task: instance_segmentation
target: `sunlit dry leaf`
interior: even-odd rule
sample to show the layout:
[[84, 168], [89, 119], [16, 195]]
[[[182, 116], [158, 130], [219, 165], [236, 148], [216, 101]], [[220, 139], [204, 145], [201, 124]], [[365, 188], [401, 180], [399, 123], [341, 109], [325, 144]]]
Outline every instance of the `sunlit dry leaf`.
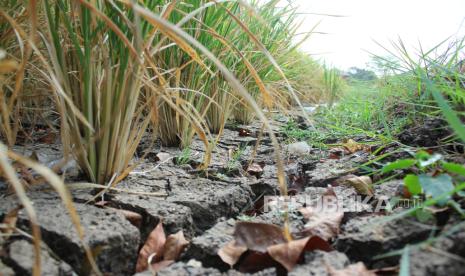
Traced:
[[365, 146], [358, 143], [352, 139], [350, 139], [346, 142], [341, 145], [350, 153], [354, 153], [358, 151], [364, 150], [365, 148]]
[[331, 186], [326, 193], [322, 196], [315, 206], [310, 206], [299, 209], [306, 221], [304, 233], [318, 236], [326, 240], [328, 240], [336, 236], [339, 232], [340, 224], [344, 215], [343, 209], [338, 200]]
[[375, 276], [377, 275], [373, 272], [367, 269], [365, 265], [361, 262], [357, 262], [359, 263], [352, 264], [348, 266], [341, 270], [336, 270], [331, 267], [328, 267], [329, 273], [330, 276]]
[[163, 260], [177, 260], [183, 251], [189, 243], [185, 238], [182, 230], [174, 234], [169, 235], [166, 241], [163, 251]]
[[237, 222], [235, 229], [234, 236], [237, 246], [244, 246], [251, 250], [257, 251], [262, 253], [266, 253], [269, 246], [281, 243], [285, 243], [286, 241], [285, 237], [284, 237], [282, 228], [275, 225], [263, 223], [249, 222]]
[[372, 183], [371, 177], [367, 176], [357, 176], [350, 178], [346, 179], [346, 184], [347, 184], [355, 188], [355, 189], [359, 194], [364, 195], [373, 196], [373, 188], [371, 187]]
[[163, 250], [166, 240], [165, 232], [164, 232], [162, 223], [160, 222], [150, 234], [147, 239], [144, 245], [140, 250], [137, 262], [136, 268], [136, 272], [140, 272], [145, 271], [148, 267], [148, 260], [150, 255], [156, 254], [153, 260], [156, 262], [160, 261], [162, 258]]
[[243, 246], [237, 246], [235, 241], [231, 241], [221, 248], [218, 252], [219, 257], [226, 263], [230, 265], [231, 267], [236, 264], [239, 259], [243, 253], [247, 251], [247, 247]]

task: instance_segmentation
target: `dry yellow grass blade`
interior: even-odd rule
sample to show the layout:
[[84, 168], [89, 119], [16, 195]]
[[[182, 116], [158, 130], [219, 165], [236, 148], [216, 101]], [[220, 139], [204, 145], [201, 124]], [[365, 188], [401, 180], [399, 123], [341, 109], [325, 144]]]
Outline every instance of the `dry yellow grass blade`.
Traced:
[[244, 56], [240, 50], [227, 40], [223, 37], [215, 32], [215, 31], [211, 29], [207, 31], [216, 38], [227, 48], [232, 50], [239, 55], [249, 71], [256, 83], [263, 98], [265, 104], [270, 110], [274, 104], [273, 98], [271, 94], [267, 89], [263, 81], [260, 77], [257, 71], [248, 59]]
[[13, 72], [17, 70], [19, 66], [19, 64], [14, 60], [9, 59], [7, 60], [0, 60], [0, 74], [4, 74]]
[[[159, 21], [149, 17], [144, 17], [147, 21], [157, 28], [162, 34], [170, 39], [181, 49], [200, 65], [207, 70], [211, 75], [215, 74], [211, 70], [202, 60], [197, 53], [197, 51], [188, 44], [185, 40], [180, 37], [174, 32], [173, 32], [168, 29], [162, 23], [161, 25]], [[134, 9], [138, 9], [147, 10], [143, 7], [138, 5], [131, 2], [125, 1], [121, 1], [128, 6]], [[167, 22], [167, 20], [163, 17], [159, 17], [160, 20]], [[142, 17], [145, 14], [141, 13]], [[83, 0], [77, 0], [80, 1], [85, 1]]]
[[33, 271], [34, 276], [41, 276], [41, 261], [40, 250], [41, 236], [37, 216], [31, 202], [27, 196], [25, 190], [18, 177], [8, 158], [8, 150], [6, 146], [0, 143], [0, 168], [3, 172], [4, 177], [8, 180], [10, 185], [12, 186], [14, 190], [16, 195], [21, 203], [24, 207], [29, 218], [32, 232], [35, 255]]
[[56, 75], [50, 66], [49, 63], [42, 53], [38, 48], [34, 41], [27, 37], [26, 33], [23, 28], [18, 25], [16, 21], [2, 10], [0, 10], [0, 16], [5, 18], [8, 22], [15, 30], [31, 47], [36, 55], [44, 66], [47, 72], [42, 72], [44, 77], [55, 87], [56, 91], [65, 101], [77, 118], [87, 127], [92, 130], [93, 130], [92, 126], [90, 125], [82, 114], [76, 107], [73, 102], [62, 88], [61, 84]]

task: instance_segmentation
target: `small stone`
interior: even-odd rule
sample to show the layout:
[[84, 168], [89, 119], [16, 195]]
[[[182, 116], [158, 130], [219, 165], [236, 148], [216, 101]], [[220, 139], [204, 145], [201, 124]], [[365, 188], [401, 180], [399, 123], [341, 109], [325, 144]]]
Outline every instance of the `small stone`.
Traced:
[[158, 160], [158, 161], [163, 162], [164, 162], [171, 158], [171, 155], [169, 153], [161, 152], [156, 155], [156, 156]]
[[303, 141], [294, 143], [288, 145], [287, 150], [290, 155], [297, 156], [305, 156], [309, 154], [311, 149], [311, 148], [306, 141]]

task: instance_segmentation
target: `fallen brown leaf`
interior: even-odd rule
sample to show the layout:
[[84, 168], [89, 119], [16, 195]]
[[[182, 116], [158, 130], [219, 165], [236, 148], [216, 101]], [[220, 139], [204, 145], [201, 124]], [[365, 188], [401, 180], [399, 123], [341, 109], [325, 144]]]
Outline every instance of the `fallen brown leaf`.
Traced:
[[306, 221], [304, 233], [306, 234], [318, 236], [326, 240], [328, 240], [338, 235], [340, 224], [344, 215], [343, 210], [332, 187], [329, 187], [327, 191], [319, 200], [316, 204], [316, 206], [310, 206], [299, 209]]
[[250, 250], [257, 251], [257, 252], [266, 253], [269, 246], [281, 243], [287, 242], [283, 234], [283, 229], [275, 225], [263, 223], [251, 222], [245, 222], [237, 222], [235, 227], [234, 236], [237, 246], [246, 247]]
[[300, 175], [290, 174], [288, 176], [288, 194], [291, 195], [299, 193], [304, 191], [305, 189], [306, 182], [303, 176]]
[[249, 175], [254, 175], [258, 177], [259, 176], [263, 173], [263, 169], [262, 168], [259, 164], [255, 163], [252, 163], [247, 169], [247, 173], [251, 174]]
[[169, 235], [164, 246], [163, 253], [163, 260], [167, 261], [170, 260], [177, 260], [183, 251], [189, 243], [185, 238], [182, 230], [181, 230], [177, 232], [177, 233]]
[[231, 267], [235, 265], [243, 253], [247, 251], [247, 247], [245, 246], [237, 246], [235, 241], [231, 241], [221, 248], [220, 249], [217, 254], [218, 254], [221, 259], [226, 263], [230, 265]]
[[328, 242], [317, 236], [309, 236], [302, 239], [289, 241], [285, 239], [283, 231], [280, 227], [270, 224], [250, 222], [237, 222], [234, 234], [235, 240], [228, 243], [218, 251], [218, 254], [223, 261], [231, 266], [236, 265], [236, 269], [242, 272], [253, 273], [269, 267], [274, 267], [280, 272], [279, 275], [285, 274], [285, 270], [290, 271], [296, 264], [302, 260], [303, 253], [306, 251], [318, 250], [331, 251], [332, 249]]
[[302, 257], [304, 252], [318, 249], [326, 251], [330, 251], [331, 249], [328, 243], [320, 238], [316, 236], [314, 237], [309, 237], [297, 240], [290, 241], [286, 243], [279, 244], [268, 247], [267, 251], [270, 256], [275, 260], [285, 267], [288, 271], [292, 270]]
[[341, 270], [336, 270], [331, 267], [328, 267], [329, 272], [328, 270], [330, 276], [376, 276], [376, 274], [372, 271], [368, 270], [365, 265], [361, 262], [357, 262], [359, 263], [352, 264], [348, 266]]
[[264, 253], [253, 251], [247, 250], [244, 254], [239, 264], [238, 265], [237, 270], [243, 273], [255, 273], [268, 268], [273, 267], [277, 268], [277, 275], [285, 275], [286, 269], [278, 262], [271, 257], [268, 253]]
[[9, 211], [5, 217], [4, 216], [3, 223], [8, 227], [2, 230], [1, 232], [7, 236], [7, 237], [12, 234], [16, 226], [19, 211], [24, 207], [21, 206], [17, 206], [17, 207]]
[[336, 147], [331, 149], [330, 149], [328, 158], [331, 159], [339, 159], [344, 155], [350, 153], [344, 148], [340, 147]]
[[162, 260], [163, 254], [163, 249], [166, 241], [166, 237], [161, 221], [158, 224], [148, 237], [144, 245], [140, 250], [136, 266], [136, 272], [140, 272], [145, 271], [148, 267], [148, 260], [151, 255], [156, 254], [152, 261], [158, 262]]
[[364, 195], [373, 196], [372, 179], [368, 176], [355, 176], [350, 178], [346, 179], [346, 184], [347, 184], [355, 188], [355, 189], [359, 194]]
[[354, 153], [358, 151], [364, 150], [366, 147], [367, 146], [358, 143], [352, 139], [350, 139], [346, 142], [341, 145], [350, 153]]
[[249, 130], [245, 129], [240, 129], [239, 132], [239, 136], [242, 137], [246, 137], [251, 136], [251, 132]]
[[122, 214], [130, 223], [138, 228], [140, 228], [142, 223], [142, 216], [138, 213], [132, 211], [121, 209], [115, 209]]

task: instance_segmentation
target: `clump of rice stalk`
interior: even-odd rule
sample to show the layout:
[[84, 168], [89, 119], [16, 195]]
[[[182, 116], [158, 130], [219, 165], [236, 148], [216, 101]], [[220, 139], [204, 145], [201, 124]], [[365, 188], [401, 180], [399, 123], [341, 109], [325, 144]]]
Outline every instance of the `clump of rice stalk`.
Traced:
[[[310, 56], [310, 55], [295, 49], [284, 57], [279, 62], [289, 81], [296, 92], [297, 96], [305, 103], [319, 103], [327, 100], [328, 98], [325, 90], [324, 77], [324, 71], [321, 65]], [[272, 78], [273, 82], [272, 87], [279, 91], [285, 91], [286, 87], [277, 75]], [[293, 106], [297, 104], [292, 97], [293, 96], [286, 93], [284, 95], [285, 99], [283, 102], [289, 106]]]
[[49, 35], [45, 41], [51, 61], [54, 76], [49, 77], [57, 96], [57, 106], [62, 118], [61, 125], [61, 136], [66, 153], [71, 150], [81, 168], [85, 171], [90, 181], [103, 184], [113, 177], [119, 178], [123, 177], [127, 169], [149, 121], [149, 116], [145, 116], [144, 107], [139, 105], [140, 93], [142, 85], [143, 68], [142, 61], [143, 43], [142, 39], [149, 29], [139, 21], [138, 17], [122, 4], [97, 1], [95, 6], [85, 1], [70, 1], [60, 0], [52, 2], [47, 0], [44, 3]]
[[[299, 25], [296, 14], [296, 8], [289, 3], [281, 7], [280, 1], [273, 0], [269, 1], [253, 1], [251, 5], [256, 9], [256, 16], [251, 16], [247, 13], [241, 13], [241, 18], [248, 27], [250, 32], [254, 35], [267, 50], [269, 54], [273, 56], [279, 62], [279, 66], [284, 63], [288, 54], [292, 53], [300, 43], [294, 43], [293, 41], [296, 36]], [[279, 89], [288, 86], [287, 80], [283, 80], [282, 72], [277, 72], [276, 65], [271, 62], [263, 52], [258, 49], [254, 43], [251, 43], [252, 38], [244, 34], [242, 39], [236, 44], [238, 48], [243, 49], [244, 55], [254, 67], [258, 75], [262, 79], [273, 99], [274, 106], [282, 109], [286, 106], [289, 93], [286, 89]], [[240, 97], [234, 112], [234, 118], [237, 122], [246, 124], [251, 122], [254, 117], [254, 113]], [[242, 74], [241, 79], [255, 99], [262, 102], [264, 107], [269, 108], [264, 101], [263, 93], [260, 93], [260, 88], [251, 76], [243, 70], [239, 70]], [[306, 39], [309, 35], [308, 33], [302, 41]], [[295, 95], [290, 95], [290, 97], [295, 97]]]
[[340, 73], [338, 69], [336, 68], [331, 68], [325, 65], [324, 67], [323, 65], [323, 78], [325, 87], [325, 91], [328, 99], [329, 106], [332, 106], [334, 102], [337, 98], [341, 90], [342, 84], [342, 78], [340, 77]]
[[[231, 89], [219, 70], [214, 67], [210, 61], [206, 60], [204, 64], [194, 63], [187, 53], [180, 51], [179, 47], [167, 41], [162, 45], [158, 44], [153, 48], [157, 50], [156, 55], [158, 62], [164, 65], [163, 78], [159, 78], [160, 85], [170, 92], [175, 108], [163, 99], [159, 100], [155, 107], [158, 115], [156, 125], [158, 136], [164, 145], [185, 147], [189, 146], [196, 131], [192, 126], [196, 124], [205, 127], [205, 135], [210, 136], [209, 132], [219, 133], [230, 113], [230, 108], [232, 104]], [[205, 1], [193, 1], [187, 5], [180, 5], [175, 7], [168, 18], [187, 33], [206, 47], [216, 56], [231, 70], [231, 63], [238, 62], [238, 58], [233, 54], [231, 48], [226, 41], [239, 32], [226, 9], [236, 12], [239, 7], [238, 3], [220, 3]], [[179, 110], [184, 110], [187, 116], [182, 116]], [[196, 114], [195, 119], [188, 114]]]
[[[269, 57], [289, 50], [291, 38], [295, 30], [290, 27], [295, 19], [289, 6], [282, 9], [276, 7], [278, 0], [253, 2], [254, 12], [238, 3], [198, 1], [174, 9], [169, 18], [186, 32], [196, 39], [219, 58], [223, 63], [247, 89], [249, 94], [257, 101], [263, 101], [266, 107], [272, 107], [271, 97], [275, 96], [275, 104], [279, 103], [283, 93], [272, 89], [271, 85], [266, 84], [266, 77], [275, 69]], [[196, 117], [201, 125], [207, 125], [210, 132], [221, 134], [227, 120], [235, 113], [234, 117], [238, 117], [240, 122], [250, 122], [255, 111], [249, 104], [230, 87], [221, 72], [213, 67], [209, 61], [205, 61], [207, 68], [189, 61], [185, 53], [179, 53], [177, 47], [171, 46], [166, 42], [157, 53], [161, 61], [166, 67], [165, 71], [161, 72], [167, 80], [159, 85], [166, 86], [172, 91], [173, 99], [179, 109], [187, 109], [198, 114]], [[189, 119], [180, 115], [170, 105], [161, 101], [156, 106], [158, 135], [165, 145], [179, 145], [185, 147], [190, 145], [194, 132]], [[281, 19], [289, 17], [283, 23]]]
[[[7, 1], [0, 11], [0, 109], [0, 135], [4, 137], [9, 147], [15, 144], [20, 125], [19, 123], [21, 100], [22, 102], [23, 82], [25, 76], [27, 64], [32, 53], [32, 49], [28, 43], [23, 42], [27, 39], [33, 39], [36, 18], [34, 15], [28, 18], [26, 10], [21, 4], [14, 1]], [[23, 29], [19, 34], [17, 26], [24, 23], [30, 18], [30, 32], [28, 35]], [[7, 54], [6, 48], [10, 54]]]

